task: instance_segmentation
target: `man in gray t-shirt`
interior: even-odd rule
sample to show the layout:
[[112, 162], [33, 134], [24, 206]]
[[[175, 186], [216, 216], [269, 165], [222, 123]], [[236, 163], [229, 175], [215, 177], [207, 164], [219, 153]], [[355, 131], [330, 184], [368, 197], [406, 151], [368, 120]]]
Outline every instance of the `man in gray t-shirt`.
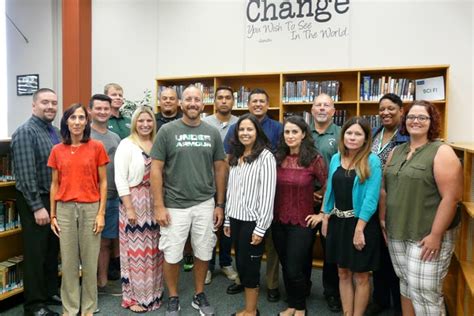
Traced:
[[[116, 268], [111, 271], [117, 271], [111, 274], [112, 279], [116, 279], [120, 276], [119, 267], [119, 241], [118, 236], [119, 206], [120, 202], [115, 184], [114, 175], [114, 158], [115, 152], [120, 142], [120, 137], [116, 134], [108, 129], [108, 121], [111, 115], [111, 98], [103, 94], [94, 94], [90, 100], [88, 111], [91, 121], [91, 138], [101, 141], [106, 149], [110, 162], [107, 166], [107, 196], [105, 220], [105, 226], [101, 236], [101, 244], [98, 265], [98, 286], [99, 292], [110, 294], [121, 294], [120, 288], [116, 288], [107, 285], [109, 264]], [[111, 253], [113, 258], [111, 263], [110, 261]]]
[[151, 189], [153, 194], [155, 218], [160, 226], [159, 248], [164, 254], [164, 275], [169, 294], [166, 315], [179, 315], [180, 306], [178, 292], [179, 262], [183, 257], [183, 250], [187, 237], [191, 231], [191, 242], [194, 253], [195, 294], [192, 301], [192, 306], [200, 311], [201, 315], [214, 315], [215, 311], [210, 305], [204, 292], [204, 281], [216, 239], [215, 232], [222, 224], [223, 219], [226, 170], [225, 156], [221, 137], [217, 130], [199, 118], [204, 106], [202, 92], [193, 85], [183, 90], [182, 97], [183, 118], [166, 124], [159, 131], [151, 152], [152, 161], [151, 172]]
[[[213, 126], [219, 131], [222, 140], [223, 142], [225, 138], [230, 126], [234, 124], [238, 121], [238, 117], [232, 115], [232, 110], [234, 103], [234, 92], [232, 88], [227, 86], [220, 86], [215, 90], [214, 106], [215, 104], [216, 113], [210, 116], [205, 117], [203, 120]], [[222, 271], [230, 281], [235, 281], [238, 276], [237, 272], [233, 269], [231, 252], [232, 244], [231, 238], [226, 236], [222, 231], [218, 231], [219, 241], [219, 263]], [[209, 264], [209, 269], [206, 276], [205, 284], [209, 284], [212, 279], [212, 274], [214, 271], [216, 258], [216, 252], [214, 248], [213, 256]]]

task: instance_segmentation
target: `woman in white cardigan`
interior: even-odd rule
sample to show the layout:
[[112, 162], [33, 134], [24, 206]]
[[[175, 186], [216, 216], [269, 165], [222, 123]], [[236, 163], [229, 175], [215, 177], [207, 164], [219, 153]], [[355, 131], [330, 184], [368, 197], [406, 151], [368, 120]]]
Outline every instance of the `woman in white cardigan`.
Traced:
[[147, 107], [140, 107], [133, 113], [131, 125], [131, 135], [120, 142], [115, 155], [115, 179], [117, 190], [122, 201], [120, 208], [119, 227], [122, 293], [122, 306], [138, 313], [158, 309], [161, 305], [163, 290], [163, 276], [162, 267], [163, 257], [158, 248], [159, 238], [159, 228], [154, 219], [152, 196], [150, 190], [150, 171], [151, 159], [149, 155], [156, 132], [156, 125], [153, 112]]

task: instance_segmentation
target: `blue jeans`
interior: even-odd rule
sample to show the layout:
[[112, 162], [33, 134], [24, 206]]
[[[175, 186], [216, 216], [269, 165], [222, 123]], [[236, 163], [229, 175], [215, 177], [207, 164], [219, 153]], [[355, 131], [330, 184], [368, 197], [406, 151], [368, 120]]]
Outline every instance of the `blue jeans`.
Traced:
[[[226, 237], [221, 228], [218, 233], [219, 243], [219, 263], [220, 267], [222, 267], [231, 266], [232, 262], [231, 251], [232, 244], [232, 240], [230, 237]], [[214, 247], [213, 252], [212, 258], [209, 262], [209, 269], [211, 272], [214, 271], [215, 267], [216, 259], [216, 247]]]

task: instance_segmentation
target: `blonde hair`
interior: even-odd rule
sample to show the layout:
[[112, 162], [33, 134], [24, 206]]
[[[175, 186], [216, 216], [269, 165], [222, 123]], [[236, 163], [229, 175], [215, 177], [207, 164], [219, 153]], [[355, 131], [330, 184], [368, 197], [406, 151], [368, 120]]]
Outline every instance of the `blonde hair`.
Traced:
[[113, 89], [119, 90], [123, 92], [123, 89], [119, 84], [115, 83], [109, 83], [104, 86], [104, 94], [108, 95], [108, 90], [109, 92], [110, 88], [115, 88]]
[[139, 106], [134, 112], [132, 116], [131, 125], [131, 132], [129, 137], [132, 142], [138, 146], [148, 154], [150, 154], [144, 148], [142, 141], [141, 141], [136, 128], [137, 126], [137, 122], [140, 115], [144, 113], [148, 114], [151, 118], [153, 122], [153, 128], [152, 132], [150, 136], [152, 142], [154, 141], [156, 134], [156, 123], [155, 116], [153, 112], [150, 107], [146, 106]]
[[370, 175], [370, 169], [368, 159], [371, 152], [372, 141], [372, 137], [370, 127], [366, 120], [360, 117], [356, 116], [348, 120], [343, 126], [341, 130], [340, 138], [338, 146], [341, 156], [341, 158], [350, 154], [344, 144], [344, 135], [347, 130], [353, 125], [357, 124], [361, 127], [365, 134], [365, 140], [363, 145], [358, 151], [350, 163], [350, 166], [354, 166], [356, 173], [360, 180], [360, 183], [363, 183]]

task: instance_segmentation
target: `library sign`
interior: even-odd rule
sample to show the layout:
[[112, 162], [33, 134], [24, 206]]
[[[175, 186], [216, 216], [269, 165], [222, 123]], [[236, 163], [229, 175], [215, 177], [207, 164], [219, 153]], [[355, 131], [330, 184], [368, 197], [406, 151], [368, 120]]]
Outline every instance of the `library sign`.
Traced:
[[268, 43], [281, 40], [300, 41], [344, 38], [348, 36], [348, 27], [347, 23], [337, 23], [337, 17], [344, 15], [349, 11], [350, 4], [350, 0], [288, 0], [284, 1], [278, 0], [248, 0], [246, 7], [246, 37], [247, 41], [254, 41], [260, 43]]

